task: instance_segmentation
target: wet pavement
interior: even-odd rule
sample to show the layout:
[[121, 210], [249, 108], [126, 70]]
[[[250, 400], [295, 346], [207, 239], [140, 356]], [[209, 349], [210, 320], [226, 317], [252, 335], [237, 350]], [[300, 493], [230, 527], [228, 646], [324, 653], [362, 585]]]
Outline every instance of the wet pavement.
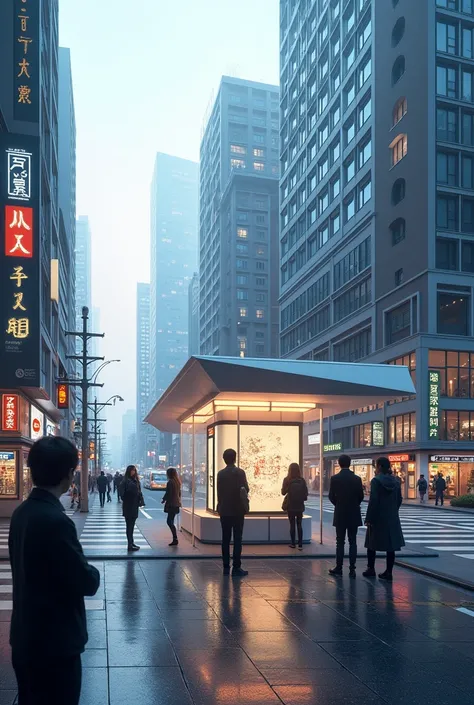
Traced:
[[[81, 705], [189, 705], [260, 705], [276, 703], [287, 705], [341, 705], [364, 704], [472, 705], [474, 684], [474, 594], [396, 567], [394, 584], [362, 578], [362, 562], [356, 580], [331, 578], [326, 572], [332, 564], [324, 559], [248, 561], [249, 576], [244, 579], [224, 578], [218, 560], [149, 560], [96, 562], [102, 577], [99, 593], [88, 604], [89, 643], [83, 658], [84, 674]], [[15, 682], [9, 661], [8, 630], [10, 614], [6, 600], [0, 615], [0, 705], [12, 705], [15, 698]], [[11, 583], [7, 563], [0, 567], [4, 598]]]

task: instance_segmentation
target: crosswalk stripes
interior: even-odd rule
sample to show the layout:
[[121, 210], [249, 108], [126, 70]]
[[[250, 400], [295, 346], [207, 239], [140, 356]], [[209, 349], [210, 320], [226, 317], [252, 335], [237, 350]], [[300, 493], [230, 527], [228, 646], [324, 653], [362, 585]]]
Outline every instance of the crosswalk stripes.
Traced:
[[[80, 536], [80, 542], [83, 548], [88, 554], [93, 551], [115, 550], [120, 549], [127, 550], [127, 541], [125, 527], [125, 521], [121, 512], [121, 507], [114, 503], [110, 507], [107, 503], [102, 509], [96, 502], [90, 514], [87, 517]], [[137, 526], [135, 526], [134, 535], [134, 542], [143, 550], [150, 550], [151, 547]]]
[[[474, 560], [474, 515], [451, 513], [433, 508], [421, 508], [405, 505], [400, 508], [400, 518], [405, 539], [406, 545], [417, 545], [439, 552], [445, 553], [450, 552], [456, 557]], [[326, 497], [323, 503], [323, 512], [332, 514], [334, 508]], [[319, 499], [308, 501], [308, 509], [319, 509]]]

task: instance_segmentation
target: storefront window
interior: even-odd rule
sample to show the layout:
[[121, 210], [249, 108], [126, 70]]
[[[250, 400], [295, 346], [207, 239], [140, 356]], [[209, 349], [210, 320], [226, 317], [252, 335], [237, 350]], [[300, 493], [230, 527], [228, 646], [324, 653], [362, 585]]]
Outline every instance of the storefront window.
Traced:
[[474, 398], [474, 354], [465, 352], [449, 351], [429, 350], [429, 369], [440, 371], [440, 395], [455, 398]]
[[388, 432], [389, 444], [405, 443], [415, 441], [416, 439], [416, 413], [411, 413], [398, 416], [388, 417]]
[[23, 474], [22, 499], [25, 500], [31, 492], [32, 487], [32, 483], [31, 474], [27, 464], [28, 453], [23, 453], [22, 476]]
[[[386, 364], [393, 365], [402, 365], [408, 367], [414, 385], [416, 386], [416, 354], [417, 353], [413, 352], [408, 354], [390, 361]], [[391, 401], [387, 404], [394, 404], [414, 398], [414, 396], [410, 396], [408, 397], [401, 397]]]
[[440, 413], [440, 440], [451, 441], [474, 441], [474, 412], [450, 410], [445, 410]]
[[16, 469], [16, 451], [0, 451], [0, 498], [8, 498], [10, 499], [18, 497], [17, 474]]
[[383, 433], [384, 427], [383, 422], [375, 421], [353, 427], [353, 434], [354, 446], [352, 447], [359, 448], [370, 447], [375, 445], [380, 446], [384, 445]]

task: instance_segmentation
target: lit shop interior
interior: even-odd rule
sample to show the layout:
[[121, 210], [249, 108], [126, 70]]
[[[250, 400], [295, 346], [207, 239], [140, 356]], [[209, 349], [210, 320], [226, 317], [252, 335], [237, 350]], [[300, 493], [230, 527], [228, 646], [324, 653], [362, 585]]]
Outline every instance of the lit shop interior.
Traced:
[[[364, 365], [301, 361], [240, 358], [197, 357], [191, 358], [150, 412], [146, 421], [161, 431], [181, 434], [181, 470], [183, 475], [192, 474], [192, 507], [183, 507], [181, 514], [182, 528], [190, 533], [192, 538], [211, 543], [220, 541], [220, 524], [217, 513], [217, 474], [223, 466], [222, 454], [227, 447], [237, 451], [237, 464], [245, 470], [250, 488], [250, 512], [246, 520], [245, 541], [249, 543], [279, 543], [287, 541], [287, 519], [282, 510], [281, 485], [291, 462], [298, 462], [303, 468], [303, 425], [353, 408], [366, 399], [390, 400], [404, 393], [413, 393], [414, 389], [408, 370], [402, 367], [387, 369], [386, 365]], [[311, 516], [304, 516], [305, 536], [311, 536]], [[205, 494], [204, 507], [196, 502], [196, 491], [199, 487]], [[324, 449], [319, 445], [319, 467], [324, 464]]]

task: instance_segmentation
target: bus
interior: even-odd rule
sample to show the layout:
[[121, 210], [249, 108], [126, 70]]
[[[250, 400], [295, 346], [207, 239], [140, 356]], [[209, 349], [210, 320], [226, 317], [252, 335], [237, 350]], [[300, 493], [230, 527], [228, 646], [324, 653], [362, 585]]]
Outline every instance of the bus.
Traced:
[[153, 470], [146, 470], [144, 474], [144, 488], [152, 490], [165, 490], [166, 488], [168, 479], [165, 471]]

